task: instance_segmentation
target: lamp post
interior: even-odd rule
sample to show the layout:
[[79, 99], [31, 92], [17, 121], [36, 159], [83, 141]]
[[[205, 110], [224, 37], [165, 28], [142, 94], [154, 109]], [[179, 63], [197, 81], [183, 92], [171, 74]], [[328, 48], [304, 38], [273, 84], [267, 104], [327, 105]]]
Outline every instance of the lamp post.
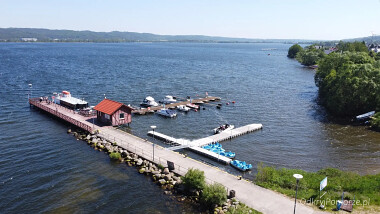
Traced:
[[149, 127], [151, 127], [152, 128], [153, 132], [153, 145], [152, 143], [153, 149], [153, 162], [154, 160], [154, 149], [155, 145], [154, 140], [154, 131], [157, 127], [153, 125]]
[[298, 187], [299, 180], [303, 178], [304, 177], [300, 174], [294, 174], [293, 177], [295, 177], [297, 182], [296, 187], [295, 201], [294, 210], [294, 214], [295, 214], [296, 208], [296, 201], [297, 197]]

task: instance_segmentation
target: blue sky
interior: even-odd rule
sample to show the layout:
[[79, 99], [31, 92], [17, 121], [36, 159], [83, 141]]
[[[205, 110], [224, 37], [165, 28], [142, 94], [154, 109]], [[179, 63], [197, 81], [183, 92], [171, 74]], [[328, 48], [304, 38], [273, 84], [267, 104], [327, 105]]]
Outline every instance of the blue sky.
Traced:
[[26, 27], [56, 29], [85, 30], [98, 31], [120, 31], [143, 32], [172, 35], [200, 35], [273, 39], [340, 39], [370, 36], [372, 32], [380, 35], [380, 0], [132, 0], [28, 0], [0, 0], [0, 27]]

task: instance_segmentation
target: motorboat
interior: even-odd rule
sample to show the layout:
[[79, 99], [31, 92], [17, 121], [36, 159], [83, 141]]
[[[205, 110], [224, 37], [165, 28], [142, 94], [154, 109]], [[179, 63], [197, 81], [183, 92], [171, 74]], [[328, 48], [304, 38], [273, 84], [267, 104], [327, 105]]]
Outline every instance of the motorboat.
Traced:
[[185, 105], [188, 107], [194, 109], [199, 109], [199, 106], [195, 104], [191, 103]]
[[160, 102], [165, 104], [169, 104], [177, 102], [177, 99], [176, 101], [175, 97], [167, 95], [168, 96], [164, 96], [166, 97], [161, 101]]
[[158, 105], [157, 101], [156, 103], [153, 97], [149, 96], [147, 97], [146, 97], [140, 105], [140, 106], [145, 107], [153, 107], [158, 106]]
[[190, 108], [184, 105], [181, 105], [177, 106], [177, 109], [180, 111], [188, 112], [190, 109]]
[[171, 117], [176, 117], [177, 115], [176, 111], [175, 111], [168, 109], [160, 109], [162, 110], [158, 110], [156, 113], [163, 116], [173, 118]]
[[244, 161], [234, 160], [229, 163], [235, 168], [241, 171], [246, 171], [252, 169], [252, 164], [248, 164]]
[[225, 125], [222, 125], [214, 129], [213, 128], [214, 134], [218, 134], [222, 132], [234, 129], [234, 125], [227, 124], [223, 124]]

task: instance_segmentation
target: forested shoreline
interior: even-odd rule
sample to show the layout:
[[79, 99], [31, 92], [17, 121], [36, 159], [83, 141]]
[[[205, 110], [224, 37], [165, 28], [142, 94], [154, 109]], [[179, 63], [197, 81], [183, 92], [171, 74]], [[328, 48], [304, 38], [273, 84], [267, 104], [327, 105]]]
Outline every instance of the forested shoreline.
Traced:
[[[334, 47], [326, 47], [313, 45], [303, 48], [297, 44], [292, 46], [289, 50], [288, 57], [297, 59], [302, 65], [317, 67], [315, 78], [315, 82], [319, 90], [319, 99], [324, 107], [333, 115], [339, 117], [351, 117], [371, 111], [380, 111], [380, 54], [369, 50], [365, 43], [361, 42], [348, 43], [340, 42]], [[380, 114], [378, 113], [372, 117], [371, 123], [371, 127], [376, 130], [380, 130]]]

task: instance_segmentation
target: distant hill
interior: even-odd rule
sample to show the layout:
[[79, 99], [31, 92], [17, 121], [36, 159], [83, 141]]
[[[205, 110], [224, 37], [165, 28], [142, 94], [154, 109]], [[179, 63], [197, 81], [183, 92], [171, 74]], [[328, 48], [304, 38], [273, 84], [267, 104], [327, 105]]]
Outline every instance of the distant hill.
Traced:
[[70, 30], [55, 30], [32, 28], [0, 28], [0, 42], [116, 42], [189, 42], [201, 42], [205, 43], [209, 42], [226, 43], [296, 43], [313, 43], [316, 41], [308, 40], [299, 40], [277, 39], [252, 39], [238, 38], [218, 37], [198, 35], [178, 35], [174, 36], [168, 35], [160, 35], [148, 33], [124, 32], [115, 31], [111, 32], [76, 31]]
[[375, 43], [380, 44], [380, 35], [375, 35], [377, 36], [360, 37], [362, 38], [346, 39], [342, 41], [345, 41], [351, 42], [358, 41], [363, 41], [367, 43], [368, 44], [370, 44]]

